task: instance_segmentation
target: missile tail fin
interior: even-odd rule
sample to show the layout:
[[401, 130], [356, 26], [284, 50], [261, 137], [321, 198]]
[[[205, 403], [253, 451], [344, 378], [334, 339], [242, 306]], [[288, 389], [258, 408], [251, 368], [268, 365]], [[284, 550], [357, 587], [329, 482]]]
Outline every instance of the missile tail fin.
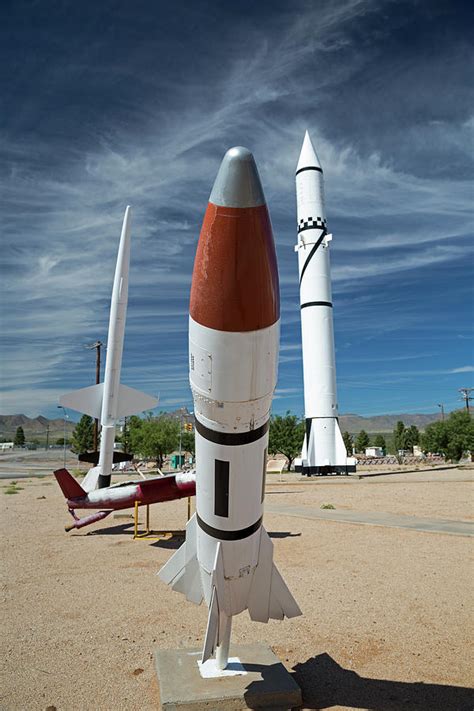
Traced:
[[82, 487], [86, 493], [96, 490], [98, 487], [99, 476], [101, 472], [101, 468], [97, 466], [90, 468], [82, 482]]
[[216, 587], [212, 587], [211, 603], [209, 609], [209, 613], [205, 639], [202, 655], [202, 663], [205, 663], [214, 653], [218, 643], [219, 623], [219, 611]]
[[186, 539], [183, 544], [161, 569], [158, 574], [161, 580], [170, 585], [172, 589], [185, 595], [188, 600], [196, 604], [200, 604], [203, 598], [199, 564], [197, 560], [196, 535], [196, 518], [194, 514], [187, 524], [186, 529]]
[[96, 419], [100, 418], [102, 406], [103, 388], [103, 383], [91, 386], [73, 391], [62, 396], [59, 400], [60, 404], [64, 407], [70, 409], [86, 414]]
[[154, 397], [133, 388], [120, 384], [119, 387], [119, 394], [117, 412], [117, 419], [155, 408], [158, 403], [158, 399]]
[[81, 486], [75, 478], [64, 468], [54, 471], [54, 475], [66, 499], [82, 498], [86, 495], [86, 491]]
[[335, 461], [338, 463], [345, 463], [349, 455], [348, 455], [346, 447], [340, 429], [338, 421], [336, 419], [335, 426]]
[[301, 611], [273, 561], [273, 544], [266, 531], [262, 528], [261, 533], [258, 564], [254, 572], [248, 602], [249, 615], [253, 621], [268, 622], [269, 618], [282, 620], [285, 616], [289, 618], [301, 615]]

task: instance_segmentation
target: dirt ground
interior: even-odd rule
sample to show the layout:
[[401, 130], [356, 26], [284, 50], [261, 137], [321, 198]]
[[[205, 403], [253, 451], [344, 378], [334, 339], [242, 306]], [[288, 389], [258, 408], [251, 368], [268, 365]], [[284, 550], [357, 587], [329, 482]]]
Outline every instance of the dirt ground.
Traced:
[[[468, 688], [472, 683], [473, 580], [472, 541], [469, 537], [266, 514], [264, 521], [275, 545], [274, 559], [303, 611], [302, 617], [264, 625], [250, 622], [246, 612], [234, 619], [233, 640], [237, 643], [269, 643], [303, 690], [304, 709], [343, 709], [468, 711], [474, 707], [474, 697]], [[159, 691], [154, 674], [153, 650], [202, 645], [208, 609], [194, 606], [164, 585], [155, 575], [181, 541], [132, 540], [131, 518], [117, 517], [67, 535], [63, 528], [70, 521], [61, 492], [51, 477], [18, 481], [23, 489], [13, 496], [4, 494], [9, 481], [0, 481], [2, 564], [2, 674], [0, 708], [6, 711], [96, 711], [146, 711], [159, 708]], [[266, 500], [318, 509], [322, 503], [331, 503], [337, 508], [467, 521], [473, 518], [472, 470], [455, 470], [406, 473], [364, 479], [304, 479], [297, 475], [269, 476]], [[186, 500], [152, 506], [152, 523], [159, 528], [183, 528], [186, 521]]]

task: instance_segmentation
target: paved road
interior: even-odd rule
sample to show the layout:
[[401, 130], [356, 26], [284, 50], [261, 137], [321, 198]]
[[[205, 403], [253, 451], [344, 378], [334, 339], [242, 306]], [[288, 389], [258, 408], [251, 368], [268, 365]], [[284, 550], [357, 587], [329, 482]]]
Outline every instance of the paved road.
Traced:
[[408, 529], [425, 532], [441, 533], [465, 536], [474, 536], [474, 523], [452, 520], [423, 518], [419, 517], [378, 512], [361, 512], [342, 510], [321, 510], [312, 508], [273, 504], [266, 504], [265, 512], [302, 518], [334, 521], [343, 523], [371, 525]]

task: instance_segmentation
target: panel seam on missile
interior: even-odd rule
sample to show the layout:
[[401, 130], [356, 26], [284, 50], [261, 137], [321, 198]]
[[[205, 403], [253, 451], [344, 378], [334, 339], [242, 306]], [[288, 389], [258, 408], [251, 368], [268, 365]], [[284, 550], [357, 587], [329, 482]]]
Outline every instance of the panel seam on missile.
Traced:
[[305, 167], [300, 169], [296, 171], [295, 176], [295, 177], [299, 174], [305, 171], [317, 171], [321, 173], [323, 173], [323, 171], [321, 167], [311, 166], [307, 167]]
[[318, 240], [314, 245], [303, 267], [300, 278], [300, 284], [301, 284], [305, 271], [314, 254], [320, 245], [323, 239], [326, 235], [326, 231], [323, 231], [323, 232], [318, 239]]
[[228, 541], [245, 539], [257, 531], [262, 524], [263, 516], [262, 516], [252, 525], [243, 529], [233, 530], [225, 530], [214, 528], [202, 520], [196, 511], [196, 519], [199, 526], [204, 532], [214, 538]]
[[333, 304], [331, 302], [325, 301], [310, 301], [312, 302], [307, 302], [303, 303], [300, 307], [301, 309], [312, 306], [326, 306], [332, 308], [333, 308]]
[[195, 417], [195, 427], [198, 433], [207, 440], [220, 445], [229, 446], [238, 446], [250, 444], [262, 438], [269, 428], [269, 421], [265, 422], [263, 425], [256, 429], [239, 433], [227, 432], [220, 432], [209, 428], [204, 425]]

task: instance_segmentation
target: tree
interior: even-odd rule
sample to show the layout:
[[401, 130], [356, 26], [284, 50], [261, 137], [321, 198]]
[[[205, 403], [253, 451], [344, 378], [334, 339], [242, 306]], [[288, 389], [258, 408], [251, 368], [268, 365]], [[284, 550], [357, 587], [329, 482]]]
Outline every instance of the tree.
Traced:
[[369, 446], [370, 440], [368, 435], [366, 431], [362, 429], [357, 436], [355, 445], [356, 447], [356, 451], [364, 453], [367, 446]]
[[301, 454], [305, 431], [304, 421], [300, 420], [288, 411], [285, 416], [276, 415], [271, 417], [270, 424], [268, 452], [273, 455], [280, 453], [284, 455], [288, 460], [288, 469], [289, 471], [294, 459]]
[[474, 452], [474, 421], [464, 409], [450, 413], [448, 420], [434, 422], [427, 426], [422, 438], [422, 447], [425, 452], [439, 453], [454, 461], [459, 461], [463, 453], [467, 451]]
[[14, 445], [20, 447], [24, 446], [25, 442], [25, 436], [23, 428], [20, 426], [18, 426], [16, 432], [14, 440]]
[[189, 452], [193, 457], [195, 453], [195, 432], [186, 430], [182, 432], [181, 438], [182, 452]]
[[407, 429], [405, 431], [404, 444], [404, 448], [409, 449], [413, 452], [414, 446], [419, 444], [420, 440], [420, 434], [418, 429], [416, 425], [412, 425]]
[[353, 438], [351, 434], [349, 432], [345, 431], [342, 436], [346, 449], [346, 451], [348, 456], [352, 456], [353, 452]]
[[93, 449], [93, 431], [94, 427], [93, 418], [88, 415], [83, 415], [76, 426], [72, 434], [71, 445], [71, 449], [74, 453], [79, 454], [84, 453]]
[[63, 437], [56, 439], [56, 445], [60, 446], [64, 446], [64, 444], [69, 445], [69, 440], [66, 438], [65, 442]]
[[404, 423], [402, 421], [398, 421], [395, 427], [393, 435], [394, 435], [394, 444], [396, 452], [398, 453], [398, 450], [402, 450], [406, 449], [406, 432]]
[[180, 425], [179, 421], [174, 418], [162, 414], [157, 418], [149, 418], [146, 420], [139, 420], [140, 424], [130, 422], [130, 432], [131, 444], [134, 451], [139, 453], [156, 461], [158, 468], [162, 469], [165, 457], [176, 449], [179, 443], [179, 431]]
[[378, 447], [382, 449], [384, 454], [385, 455], [387, 447], [386, 446], [386, 442], [384, 436], [381, 434], [377, 434], [374, 439], [374, 446]]

